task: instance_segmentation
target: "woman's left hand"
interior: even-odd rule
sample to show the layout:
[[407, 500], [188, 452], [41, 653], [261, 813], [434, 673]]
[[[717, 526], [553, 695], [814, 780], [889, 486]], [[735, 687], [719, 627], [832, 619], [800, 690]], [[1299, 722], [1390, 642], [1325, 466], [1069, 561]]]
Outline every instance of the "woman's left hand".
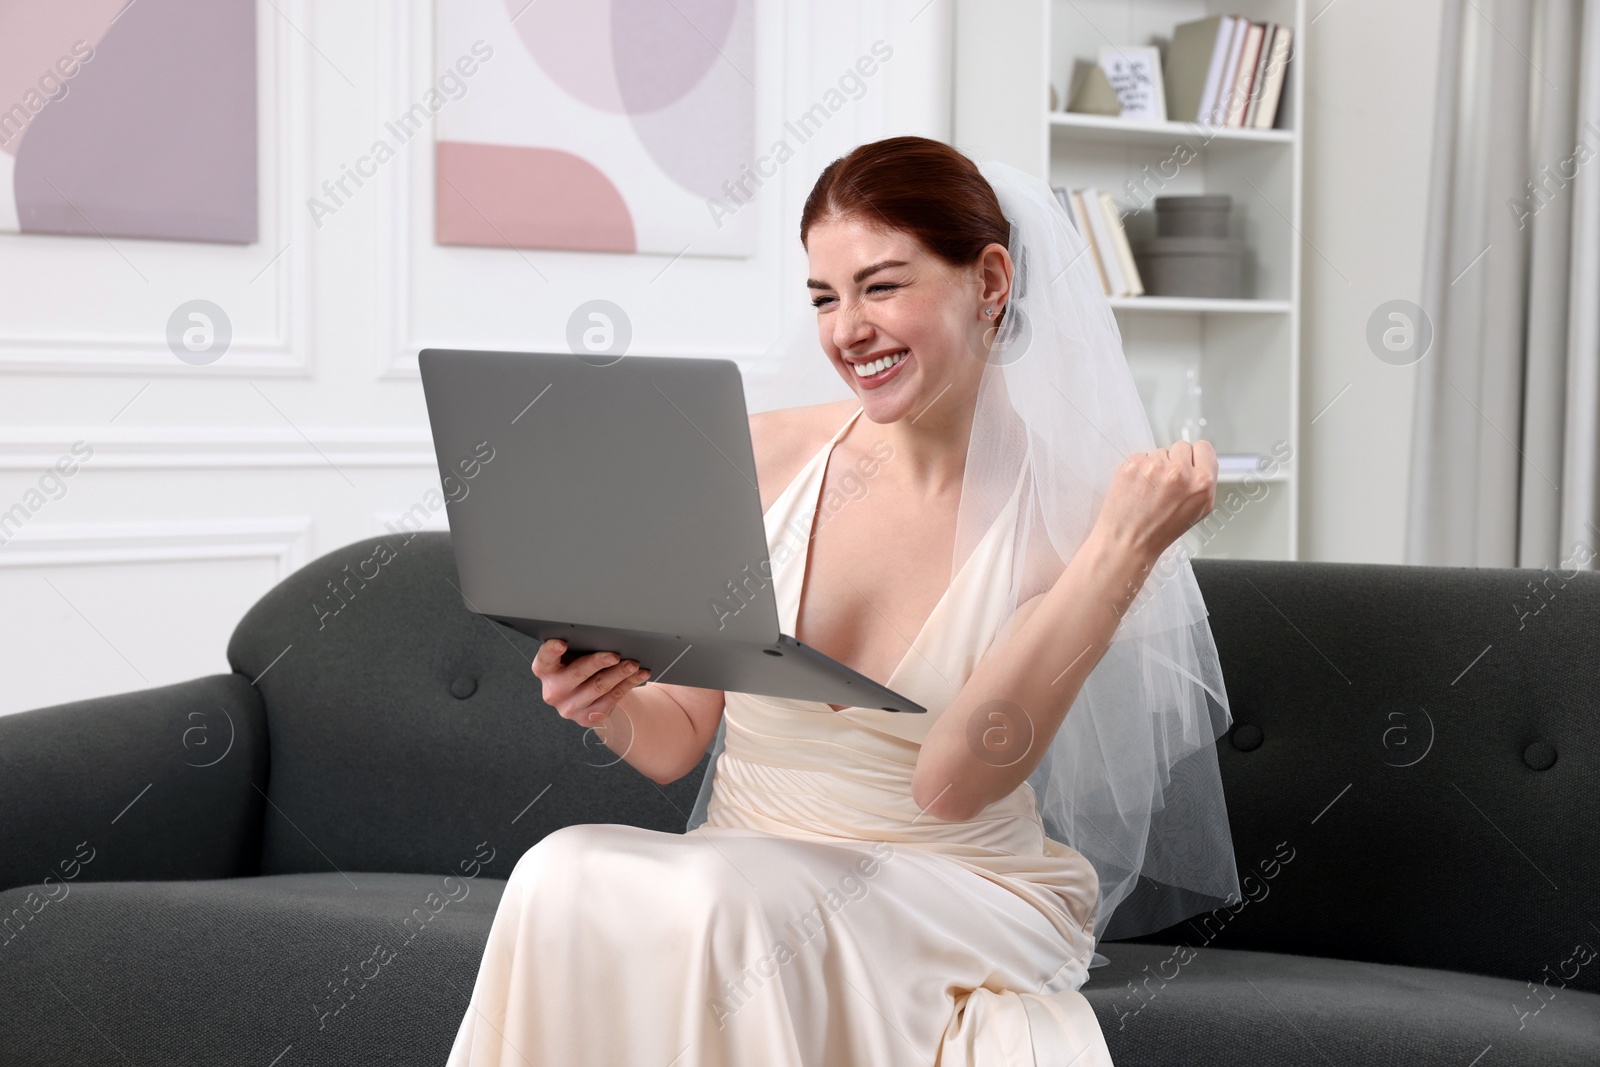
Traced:
[[1133, 454], [1117, 467], [1095, 525], [1095, 532], [1133, 551], [1145, 566], [1153, 566], [1156, 559], [1181, 535], [1213, 510], [1219, 465], [1212, 445], [1204, 439], [1193, 443], [1180, 440], [1168, 448]]

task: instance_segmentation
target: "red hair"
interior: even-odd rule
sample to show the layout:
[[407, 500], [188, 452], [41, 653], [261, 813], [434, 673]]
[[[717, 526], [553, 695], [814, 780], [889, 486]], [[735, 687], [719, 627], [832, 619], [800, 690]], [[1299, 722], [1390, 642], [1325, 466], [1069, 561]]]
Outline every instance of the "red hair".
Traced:
[[825, 167], [807, 198], [800, 221], [800, 238], [804, 248], [811, 226], [830, 218], [849, 218], [877, 227], [907, 232], [933, 254], [952, 266], [969, 266], [992, 242], [1008, 248], [1011, 230], [992, 187], [969, 157], [943, 142], [916, 136], [899, 136], [862, 145]]

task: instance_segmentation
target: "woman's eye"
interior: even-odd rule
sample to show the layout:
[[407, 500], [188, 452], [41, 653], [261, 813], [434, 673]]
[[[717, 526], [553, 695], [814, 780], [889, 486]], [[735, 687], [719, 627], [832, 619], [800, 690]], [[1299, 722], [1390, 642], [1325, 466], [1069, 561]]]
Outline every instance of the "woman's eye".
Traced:
[[[897, 290], [902, 287], [889, 282], [876, 282], [871, 285], [867, 286], [867, 293], [872, 293], [879, 290], [886, 291]], [[832, 296], [820, 296], [811, 302], [811, 307], [821, 307], [824, 302], [834, 299]]]

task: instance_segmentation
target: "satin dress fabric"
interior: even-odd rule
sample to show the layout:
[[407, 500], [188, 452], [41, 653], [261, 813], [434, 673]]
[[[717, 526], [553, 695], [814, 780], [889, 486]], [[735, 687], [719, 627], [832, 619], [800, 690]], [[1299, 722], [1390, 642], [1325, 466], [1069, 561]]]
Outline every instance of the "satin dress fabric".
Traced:
[[[1008, 507], [963, 565], [886, 684], [929, 709], [917, 715], [728, 691], [724, 710], [725, 749], [718, 758], [706, 822], [682, 835], [617, 824], [578, 824], [550, 833], [520, 858], [509, 878], [447, 1067], [718, 1067], [747, 1064], [768, 1067], [1103, 1067], [1112, 1063], [1097, 1017], [1079, 989], [1088, 977], [1100, 882], [1084, 856], [1045, 835], [1027, 782], [968, 821], [947, 821], [924, 814], [911, 797], [911, 782], [921, 742], [991, 643], [1002, 619], [1019, 485]], [[858, 409], [798, 474], [764, 516], [782, 632], [794, 634], [824, 477], [833, 448], [862, 412]]]

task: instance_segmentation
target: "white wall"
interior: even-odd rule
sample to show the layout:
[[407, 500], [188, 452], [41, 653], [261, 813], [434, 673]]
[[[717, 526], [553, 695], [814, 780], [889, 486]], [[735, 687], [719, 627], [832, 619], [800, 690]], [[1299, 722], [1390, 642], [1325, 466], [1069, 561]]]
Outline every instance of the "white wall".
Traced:
[[[415, 100], [430, 80], [430, 4], [313, 5], [307, 0], [259, 4], [263, 242], [247, 248], [144, 241], [0, 236], [0, 511], [24, 499], [46, 500], [0, 552], [0, 713], [225, 671], [224, 647], [236, 619], [272, 584], [319, 554], [376, 532], [438, 485], [413, 358], [425, 344], [561, 349], [568, 313], [585, 299], [610, 298], [630, 313], [636, 353], [725, 355], [747, 361], [752, 377], [783, 316], [803, 312], [802, 259], [794, 231], [802, 198], [819, 168], [854, 144], [897, 133], [949, 136], [950, 1], [761, 0], [758, 6], [758, 145], [763, 149], [880, 38], [895, 48], [892, 59], [760, 193], [762, 253], [748, 262], [433, 247], [430, 144], [420, 138], [319, 230], [304, 200], [370, 143], [381, 124]], [[1419, 296], [1440, 0], [1396, 6], [1369, 0], [1337, 0], [1310, 26], [1307, 113], [1302, 559], [1401, 562], [1415, 370], [1380, 363], [1364, 345], [1365, 319], [1382, 301]], [[237, 335], [228, 356], [206, 368], [183, 365], [164, 346], [165, 319], [178, 304], [202, 296], [226, 308]], [[93, 450], [56, 498], [26, 496], [76, 440]]]
[[1306, 136], [1303, 263], [1301, 559], [1402, 564], [1416, 366], [1394, 367], [1375, 358], [1364, 337], [1372, 310], [1390, 299], [1420, 300], [1442, 0], [1410, 0], [1402, 5], [1374, 0], [1315, 0], [1307, 10], [1323, 12], [1308, 29], [1309, 71], [1305, 109]]
[[[263, 241], [247, 248], [164, 242], [0, 235], [0, 512], [27, 500], [39, 505], [0, 551], [0, 713], [161, 684], [228, 669], [223, 652], [236, 620], [270, 586], [317, 555], [376, 532], [439, 486], [414, 355], [428, 345], [562, 351], [570, 311], [591, 298], [614, 300], [631, 317], [634, 353], [737, 357], [758, 380], [761, 354], [805, 303], [797, 224], [800, 206], [820, 167], [858, 143], [904, 132], [949, 138], [950, 0], [757, 0], [757, 150], [780, 138], [785, 120], [807, 110], [879, 39], [894, 55], [744, 210], [760, 211], [761, 252], [749, 261], [434, 247], [430, 139], [420, 136], [334, 215], [314, 226], [305, 201], [369, 146], [385, 122], [415, 102], [432, 80], [432, 4], [419, 0], [340, 5], [278, 0], [258, 5]], [[218, 362], [197, 368], [177, 360], [165, 346], [166, 319], [178, 305], [198, 297], [221, 305], [235, 329], [231, 350]], [[76, 443], [91, 454], [58, 484], [40, 479]]]

